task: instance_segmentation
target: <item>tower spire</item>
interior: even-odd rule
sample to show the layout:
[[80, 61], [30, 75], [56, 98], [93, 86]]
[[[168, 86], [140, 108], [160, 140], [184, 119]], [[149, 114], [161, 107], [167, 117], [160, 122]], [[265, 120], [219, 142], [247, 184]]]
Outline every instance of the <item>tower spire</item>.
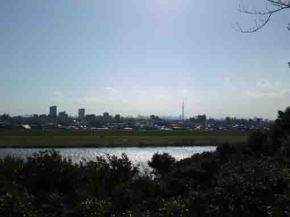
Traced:
[[182, 121], [184, 121], [184, 99], [182, 102]]

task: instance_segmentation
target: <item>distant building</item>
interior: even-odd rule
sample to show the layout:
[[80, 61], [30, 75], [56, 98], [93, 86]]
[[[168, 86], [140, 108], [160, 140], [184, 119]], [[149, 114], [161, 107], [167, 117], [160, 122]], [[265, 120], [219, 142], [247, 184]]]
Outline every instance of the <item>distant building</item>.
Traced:
[[27, 124], [22, 124], [20, 127], [24, 129], [28, 129], [26, 130], [31, 129], [31, 126]]
[[49, 116], [52, 117], [57, 117], [57, 106], [51, 106], [49, 110]]
[[115, 116], [115, 120], [116, 122], [120, 122], [121, 120], [121, 115], [120, 114], [116, 114]]
[[108, 112], [104, 112], [103, 114], [102, 121], [105, 123], [107, 123], [111, 121], [111, 117], [109, 113]]
[[204, 127], [206, 125], [207, 119], [207, 118], [205, 114], [203, 115], [199, 115], [197, 116], [197, 120], [198, 124], [202, 124]]
[[103, 115], [103, 119], [105, 120], [109, 120], [110, 116], [108, 112], [104, 112]]
[[85, 110], [86, 109], [82, 108], [78, 110], [78, 118], [81, 120], [85, 119]]
[[39, 117], [40, 121], [44, 122], [45, 120], [46, 122], [47, 116], [46, 114], [43, 114], [39, 115]]
[[103, 115], [104, 118], [109, 118], [109, 113], [108, 112], [104, 112]]
[[68, 114], [64, 111], [63, 112], [59, 112], [59, 119], [63, 120], [68, 118]]

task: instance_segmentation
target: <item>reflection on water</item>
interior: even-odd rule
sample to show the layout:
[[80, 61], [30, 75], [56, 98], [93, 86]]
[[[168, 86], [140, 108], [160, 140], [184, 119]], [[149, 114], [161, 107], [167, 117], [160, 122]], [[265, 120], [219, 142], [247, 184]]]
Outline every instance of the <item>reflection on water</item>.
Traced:
[[[61, 154], [60, 155], [66, 158], [70, 158], [74, 163], [78, 163], [83, 160], [90, 161], [94, 161], [97, 156], [108, 154], [112, 155], [121, 156], [122, 153], [125, 153], [132, 162], [133, 164], [138, 165], [144, 168], [147, 167], [147, 161], [151, 159], [154, 153], [168, 153], [178, 160], [192, 156], [194, 154], [205, 152], [211, 152], [216, 150], [216, 146], [195, 146], [193, 147], [145, 147], [126, 147], [104, 148], [57, 148], [53, 149], [57, 151]], [[41, 148], [43, 149], [35, 148], [0, 148], [0, 158], [10, 155], [24, 158], [31, 155], [36, 152], [48, 150], [53, 150], [49, 148]]]

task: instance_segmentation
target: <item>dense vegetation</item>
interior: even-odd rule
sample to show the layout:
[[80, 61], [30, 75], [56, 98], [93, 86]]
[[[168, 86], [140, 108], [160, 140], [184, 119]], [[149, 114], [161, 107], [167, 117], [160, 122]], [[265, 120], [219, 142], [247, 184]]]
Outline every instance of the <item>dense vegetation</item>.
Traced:
[[290, 130], [290, 108], [283, 112], [279, 112], [279, 116], [269, 132], [258, 131], [249, 136], [248, 142], [243, 145], [224, 144], [219, 146], [216, 152], [199, 154], [177, 162], [172, 156], [165, 154], [155, 154], [148, 163], [152, 171], [144, 174], [139, 171], [125, 155], [119, 158], [115, 156], [99, 157], [93, 162], [88, 162], [75, 166], [70, 160], [64, 159], [55, 152], [47, 152], [37, 153], [25, 160], [8, 157], [0, 161], [0, 216], [55, 217], [66, 216], [77, 217], [134, 216], [138, 217], [147, 216], [166, 217], [209, 216], [245, 216], [249, 217], [270, 216], [290, 216], [290, 141], [288, 137]]

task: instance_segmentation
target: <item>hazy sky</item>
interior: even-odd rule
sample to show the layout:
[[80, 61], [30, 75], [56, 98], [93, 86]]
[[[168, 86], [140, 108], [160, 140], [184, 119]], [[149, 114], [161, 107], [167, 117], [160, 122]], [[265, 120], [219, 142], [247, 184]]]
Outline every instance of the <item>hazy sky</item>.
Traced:
[[205, 113], [209, 116], [218, 118], [226, 116], [275, 118], [278, 110], [282, 110], [290, 104], [290, 70], [287, 65], [290, 60], [290, 32], [286, 28], [290, 18], [290, 10], [277, 14], [263, 30], [254, 34], [243, 34], [235, 32], [232, 27], [237, 21], [243, 25], [250, 25], [254, 20], [241, 15], [236, 11], [240, 1], [218, 0], [102, 0], [2, 0], [0, 6], [0, 113], [21, 114], [48, 113], [48, 106], [54, 104], [71, 114], [76, 114], [78, 108], [84, 107], [88, 113], [100, 114], [105, 111], [126, 115], [151, 114], [176, 116], [180, 114], [182, 101], [184, 98], [186, 117]]

